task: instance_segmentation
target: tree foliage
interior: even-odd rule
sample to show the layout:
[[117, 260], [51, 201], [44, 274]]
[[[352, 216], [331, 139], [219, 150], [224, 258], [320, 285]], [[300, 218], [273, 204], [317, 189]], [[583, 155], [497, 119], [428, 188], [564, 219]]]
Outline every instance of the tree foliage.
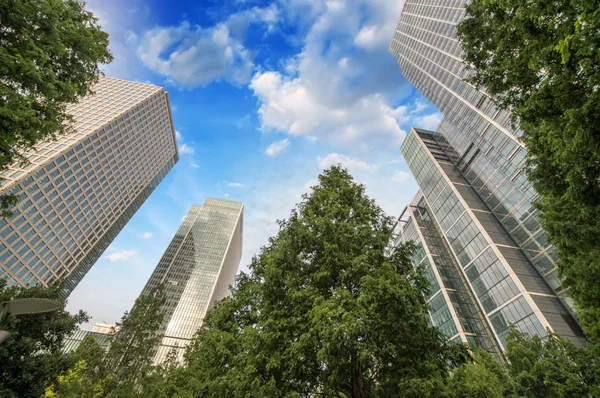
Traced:
[[0, 303], [17, 298], [45, 298], [59, 301], [63, 304], [61, 309], [50, 313], [27, 315], [9, 316], [2, 320], [1, 329], [9, 331], [11, 334], [7, 340], [0, 344], [0, 397], [39, 398], [44, 392], [44, 388], [60, 374], [73, 365], [72, 359], [61, 351], [64, 338], [77, 329], [78, 325], [88, 320], [87, 315], [83, 312], [72, 315], [64, 310], [65, 302], [61, 295], [61, 286], [57, 284], [47, 288], [35, 286], [30, 288], [12, 287], [6, 287], [6, 279], [0, 279]]
[[466, 17], [459, 27], [459, 36], [464, 48], [465, 60], [473, 69], [472, 83], [485, 88], [501, 106], [511, 109], [524, 133], [523, 139], [528, 149], [529, 178], [541, 196], [537, 205], [542, 211], [542, 224], [551, 242], [558, 248], [559, 270], [577, 303], [588, 337], [597, 340], [600, 336], [600, 247], [597, 243], [600, 236], [600, 37], [600, 3], [590, 0], [473, 0], [466, 6]]
[[454, 373], [450, 386], [455, 398], [480, 397], [512, 397], [541, 398], [591, 397], [600, 396], [600, 360], [594, 353], [593, 348], [577, 348], [571, 341], [563, 339], [552, 333], [543, 338], [522, 333], [513, 328], [508, 336], [506, 355], [508, 361], [504, 369], [484, 351], [474, 352], [474, 361], [463, 365]]
[[279, 232], [252, 262], [250, 275], [240, 274], [232, 295], [209, 312], [195, 342], [186, 353], [188, 367], [182, 376], [182, 390], [193, 396], [268, 397], [299, 397], [318, 396], [341, 397], [440, 396], [451, 364], [465, 362], [467, 355], [463, 347], [451, 343], [436, 329], [428, 326], [425, 293], [428, 283], [422, 272], [411, 265], [412, 245], [404, 245], [387, 257], [384, 251], [391, 235], [392, 220], [364, 193], [364, 187], [355, 183], [347, 171], [339, 167], [333, 167], [319, 176], [319, 183], [292, 212], [290, 218], [279, 222]]
[[[78, 98], [92, 93], [92, 87], [101, 73], [98, 65], [108, 63], [113, 59], [108, 50], [108, 35], [101, 28], [92, 13], [84, 9], [84, 3], [77, 0], [0, 0], [0, 81], [0, 172], [16, 162], [24, 162], [23, 153], [42, 140], [52, 139], [58, 135], [69, 131], [71, 118], [66, 112], [66, 104], [77, 102]], [[0, 209], [6, 210], [16, 202], [14, 196], [2, 196], [0, 200]]]
[[162, 336], [156, 333], [164, 317], [163, 307], [165, 300], [164, 291], [161, 285], [152, 291], [142, 295], [136, 300], [131, 311], [125, 313], [112, 336], [108, 352], [104, 351], [92, 336], [88, 336], [71, 355], [74, 366], [58, 377], [46, 390], [46, 398], [67, 398], [76, 397], [91, 398], [110, 397], [161, 396], [148, 394], [145, 391], [160, 391], [159, 385], [167, 380], [166, 375], [175, 370], [176, 364], [172, 359], [162, 366], [156, 367], [152, 363], [156, 347]]

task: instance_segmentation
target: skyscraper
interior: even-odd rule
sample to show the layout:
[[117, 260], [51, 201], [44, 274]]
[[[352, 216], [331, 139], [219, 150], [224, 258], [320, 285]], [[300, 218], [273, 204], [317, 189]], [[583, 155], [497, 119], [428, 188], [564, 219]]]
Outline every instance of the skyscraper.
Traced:
[[[406, 240], [407, 235], [402, 225], [415, 225], [416, 230], [409, 235], [422, 231], [424, 223], [433, 227], [445, 247], [444, 252], [452, 261], [455, 276], [461, 278], [461, 289], [470, 297], [469, 308], [474, 309], [484, 328], [476, 335], [487, 336], [493, 344], [504, 345], [505, 329], [500, 323], [513, 322], [526, 331], [543, 334], [548, 327], [578, 342], [583, 342], [583, 336], [574, 318], [573, 301], [561, 286], [557, 273], [555, 248], [547, 242], [547, 236], [538, 222], [539, 213], [530, 203], [539, 198], [524, 174], [526, 150], [520, 139], [521, 131], [512, 124], [510, 113], [496, 108], [485, 92], [479, 91], [465, 81], [469, 74], [463, 64], [461, 47], [457, 37], [457, 25], [464, 17], [466, 0], [443, 1], [433, 0], [407, 0], [401, 15], [389, 49], [396, 58], [404, 76], [445, 115], [436, 132], [411, 130], [401, 149], [421, 189], [400, 219], [399, 240]], [[444, 320], [451, 316], [462, 341], [470, 339], [459, 310], [451, 294], [444, 294], [444, 300], [447, 311]], [[482, 261], [498, 265], [488, 269], [487, 274], [475, 274], [486, 270], [475, 264]], [[454, 289], [439, 279], [441, 289]], [[442, 269], [434, 261], [431, 265], [436, 272]], [[420, 244], [428, 246], [424, 236]], [[490, 317], [505, 312], [510, 315]], [[517, 316], [513, 310], [518, 305]]]
[[101, 348], [107, 351], [111, 341], [111, 336], [116, 326], [115, 324], [95, 323], [91, 330], [86, 330], [80, 329], [66, 337], [62, 347], [63, 352], [68, 353], [76, 350], [84, 339], [92, 335]]
[[156, 363], [162, 362], [174, 347], [181, 357], [185, 348], [201, 325], [206, 312], [218, 301], [229, 295], [229, 286], [234, 283], [242, 252], [243, 203], [220, 199], [208, 198], [202, 206], [192, 206], [141, 293], [146, 294], [162, 283], [165, 289], [166, 301], [164, 308], [166, 317], [158, 331], [163, 337], [154, 359]]
[[12, 218], [0, 220], [0, 276], [8, 279], [8, 284], [26, 286], [39, 283], [45, 286], [58, 279], [66, 280], [65, 295], [71, 292], [120, 231], [178, 160], [177, 147], [168, 94], [161, 87], [109, 78], [102, 78], [94, 88], [95, 93], [68, 107], [68, 111], [74, 118], [74, 131], [55, 140], [39, 144], [36, 149], [25, 154], [30, 164], [23, 168], [16, 165], [3, 173], [0, 194], [14, 194], [20, 197]]

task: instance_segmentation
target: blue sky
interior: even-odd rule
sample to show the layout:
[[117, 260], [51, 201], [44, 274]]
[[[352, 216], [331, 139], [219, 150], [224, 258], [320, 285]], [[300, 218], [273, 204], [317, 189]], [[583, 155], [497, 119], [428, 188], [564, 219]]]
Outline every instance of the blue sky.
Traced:
[[286, 217], [324, 168], [340, 163], [349, 168], [355, 179], [366, 185], [367, 192], [388, 214], [397, 216], [418, 188], [398, 150], [408, 127], [435, 128], [441, 117], [436, 109], [403, 78], [393, 56], [387, 52], [403, 1], [375, 0], [338, 0], [220, 1], [138, 1], [89, 0], [87, 7], [95, 13], [110, 36], [114, 62], [105, 67], [105, 75], [163, 86], [170, 94], [180, 153], [180, 161], [122, 231], [69, 298], [68, 310], [84, 309], [93, 317], [92, 322], [115, 322], [130, 308], [191, 205], [202, 204], [207, 196], [244, 201], [244, 253], [239, 269], [246, 270], [251, 258], [277, 231], [275, 221]]

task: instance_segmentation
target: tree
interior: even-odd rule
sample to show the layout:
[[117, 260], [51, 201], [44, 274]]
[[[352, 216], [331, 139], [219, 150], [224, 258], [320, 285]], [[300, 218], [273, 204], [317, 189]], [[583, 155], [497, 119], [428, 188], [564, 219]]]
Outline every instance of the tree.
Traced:
[[513, 326], [510, 332], [507, 347], [506, 354], [510, 364], [508, 372], [514, 384], [515, 391], [518, 396], [537, 398], [548, 397], [595, 397], [600, 396], [600, 360], [595, 353], [592, 347], [578, 348], [570, 341], [551, 333], [545, 337], [518, 332]]
[[600, 79], [600, 6], [597, 1], [581, 0], [556, 1], [548, 0], [473, 0], [466, 6], [466, 18], [459, 24], [458, 33], [464, 49], [464, 59], [473, 71], [471, 82], [485, 89], [500, 106], [511, 110], [524, 133], [522, 137], [527, 147], [529, 178], [542, 198], [536, 204], [542, 212], [541, 221], [551, 243], [557, 247], [560, 260], [558, 267], [566, 285], [578, 305], [580, 316], [587, 336], [593, 340], [600, 338], [600, 247], [597, 243], [600, 231]]
[[141, 295], [136, 300], [130, 312], [126, 312], [122, 318], [121, 322], [117, 324], [118, 329], [111, 340], [110, 347], [105, 358], [105, 366], [110, 372], [106, 390], [111, 397], [130, 397], [137, 391], [138, 381], [153, 371], [153, 359], [156, 348], [160, 342], [162, 337], [157, 331], [165, 318], [163, 308], [165, 301], [164, 289], [160, 286], [149, 292]]
[[428, 325], [425, 294], [429, 284], [421, 271], [413, 267], [410, 260], [413, 248], [410, 244], [401, 246], [387, 257], [384, 250], [389, 243], [393, 222], [364, 192], [364, 187], [355, 183], [346, 170], [334, 166], [319, 176], [319, 183], [292, 212], [289, 219], [279, 222], [279, 232], [252, 262], [250, 275], [240, 274], [232, 295], [208, 313], [204, 324], [186, 355], [188, 366], [184, 389], [194, 396], [298, 397], [305, 396], [343, 397], [438, 396], [448, 376], [449, 364], [464, 362], [467, 356], [463, 347], [449, 342], [438, 330]]
[[482, 350], [475, 350], [473, 354], [473, 361], [462, 365], [454, 372], [450, 384], [450, 391], [452, 391], [452, 396], [458, 398], [501, 398], [506, 396], [508, 380], [508, 376], [499, 363], [486, 352]]
[[[92, 93], [92, 85], [98, 81], [100, 74], [99, 64], [109, 63], [113, 58], [108, 49], [108, 35], [101, 29], [92, 13], [84, 9], [84, 3], [77, 0], [0, 0], [0, 89], [0, 171], [4, 171], [15, 162], [27, 162], [23, 154], [40, 141], [52, 139], [58, 135], [71, 131], [70, 122], [71, 118], [66, 111], [67, 104], [76, 102], [81, 97]], [[16, 203], [16, 197], [4, 194], [0, 199], [0, 209], [4, 217], [10, 215], [9, 207]]]
[[72, 360], [75, 364], [72, 368], [68, 369], [66, 373], [59, 376], [56, 381], [45, 390], [45, 398], [93, 398], [104, 397], [106, 392], [106, 384], [111, 378], [111, 371], [106, 367], [105, 352], [93, 336], [90, 335], [85, 338], [71, 355]]
[[514, 397], [539, 398], [596, 397], [600, 396], [600, 360], [590, 347], [578, 348], [570, 341], [551, 333], [544, 337], [522, 333], [512, 326], [507, 339], [506, 354], [507, 361], [503, 367], [484, 351], [474, 351], [473, 362], [461, 365], [454, 373], [449, 387], [455, 398], [478, 397]]
[[28, 298], [32, 297], [53, 299], [63, 303], [62, 308], [55, 312], [31, 315], [9, 316], [3, 320], [1, 328], [10, 332], [9, 338], [0, 345], [0, 397], [38, 398], [43, 395], [45, 387], [60, 374], [73, 365], [72, 359], [61, 351], [65, 337], [77, 329], [78, 325], [89, 320], [88, 316], [81, 311], [73, 316], [64, 310], [65, 301], [61, 294], [62, 285], [56, 284], [48, 288], [36, 286], [30, 288], [14, 287], [7, 287], [6, 280], [0, 278], [0, 302], [6, 301], [17, 298]]
[[165, 302], [164, 289], [160, 286], [155, 289], [137, 298], [131, 311], [125, 313], [112, 334], [108, 352], [104, 351], [92, 336], [88, 336], [71, 355], [74, 366], [64, 372], [46, 390], [46, 397], [51, 398], [60, 398], [83, 397], [88, 398], [149, 396], [142, 389], [147, 388], [153, 391], [157, 389], [156, 383], [167, 378], [166, 374], [174, 369], [173, 360], [167, 362], [164, 367], [153, 367], [153, 359], [155, 350], [162, 337], [157, 331], [164, 318], [163, 306]]

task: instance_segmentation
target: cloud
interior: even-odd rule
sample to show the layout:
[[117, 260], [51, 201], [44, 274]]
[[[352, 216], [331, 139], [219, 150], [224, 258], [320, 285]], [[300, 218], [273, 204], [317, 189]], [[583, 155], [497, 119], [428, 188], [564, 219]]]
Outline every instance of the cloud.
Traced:
[[376, 26], [364, 26], [360, 31], [355, 37], [354, 40], [355, 45], [362, 47], [370, 51], [374, 49], [377, 45], [376, 38]]
[[107, 259], [111, 262], [113, 262], [125, 260], [129, 260], [134, 258], [138, 255], [137, 251], [133, 250], [134, 251], [120, 251], [112, 253], [103, 257]]
[[225, 21], [208, 28], [204, 28], [186, 21], [176, 26], [158, 27], [146, 31], [141, 38], [137, 50], [138, 56], [142, 62], [152, 69], [166, 76], [175, 83], [188, 87], [195, 87], [206, 84], [214, 80], [223, 79], [237, 85], [246, 84], [252, 75], [254, 66], [252, 53], [244, 46], [245, 30], [249, 24], [260, 24], [266, 27], [267, 33], [274, 30], [279, 18], [279, 9], [274, 5], [264, 8], [255, 7], [232, 15]]
[[285, 139], [278, 141], [271, 144], [266, 148], [265, 153], [270, 156], [276, 156], [286, 148], [289, 146], [289, 139]]
[[308, 181], [303, 186], [306, 191], [310, 190], [310, 188], [311, 188], [319, 184], [319, 183], [318, 179], [312, 179]]
[[177, 141], [180, 142], [178, 141], [183, 141], [183, 137], [181, 133], [177, 130], [176, 129], [175, 133]]
[[323, 170], [335, 165], [341, 164], [343, 166], [354, 172], [361, 170], [368, 171], [373, 171], [377, 170], [378, 166], [377, 165], [373, 165], [361, 160], [351, 158], [347, 156], [334, 153], [330, 153], [324, 157], [320, 157], [317, 159], [318, 161], [319, 168]]
[[443, 117], [441, 113], [437, 112], [429, 115], [422, 116], [416, 119], [413, 127], [426, 129], [429, 130], [436, 130], [441, 121]]
[[196, 163], [192, 162], [191, 164], [190, 162], [190, 167], [193, 168], [198, 169], [201, 167]]
[[392, 176], [392, 180], [396, 181], [397, 182], [403, 182], [407, 180], [410, 176], [410, 173], [403, 171], [398, 171]]
[[178, 149], [180, 154], [185, 155], [192, 155], [195, 153], [195, 149], [193, 146], [186, 143], [182, 143], [184, 144], [179, 145]]
[[150, 232], [146, 232], [140, 237], [143, 239], [150, 239], [153, 235], [154, 234]]
[[244, 185], [240, 183], [234, 182], [230, 182], [224, 181], [224, 185], [228, 186], [229, 187], [243, 187]]
[[254, 74], [249, 85], [260, 104], [258, 112], [262, 131], [276, 130], [295, 136], [323, 138], [331, 142], [351, 147], [359, 143], [369, 147], [385, 145], [398, 145], [406, 134], [401, 126], [409, 121], [408, 107], [400, 104], [403, 99], [413, 92], [401, 73], [392, 55], [387, 52], [403, 2], [352, 0], [312, 2], [304, 0], [291, 0], [283, 2], [286, 17], [294, 22], [306, 23], [297, 30], [306, 35], [299, 39], [301, 51], [282, 64], [281, 70], [262, 70]]

